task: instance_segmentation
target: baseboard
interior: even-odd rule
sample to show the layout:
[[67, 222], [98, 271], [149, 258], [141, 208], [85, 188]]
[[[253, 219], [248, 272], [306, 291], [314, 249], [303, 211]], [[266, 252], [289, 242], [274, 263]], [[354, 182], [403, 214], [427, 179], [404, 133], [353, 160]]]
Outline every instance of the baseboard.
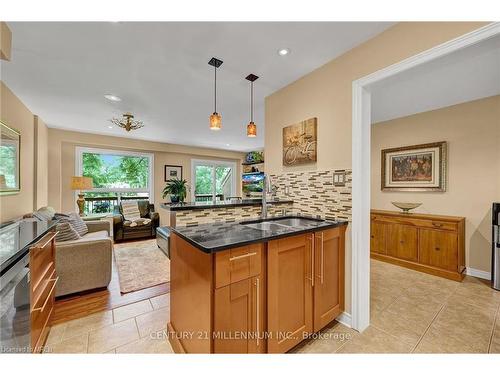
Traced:
[[488, 280], [491, 280], [491, 273], [489, 272], [467, 267], [466, 270], [466, 275]]
[[346, 312], [344, 312], [340, 314], [336, 319], [338, 322], [350, 328], [351, 328], [352, 319], [350, 314]]

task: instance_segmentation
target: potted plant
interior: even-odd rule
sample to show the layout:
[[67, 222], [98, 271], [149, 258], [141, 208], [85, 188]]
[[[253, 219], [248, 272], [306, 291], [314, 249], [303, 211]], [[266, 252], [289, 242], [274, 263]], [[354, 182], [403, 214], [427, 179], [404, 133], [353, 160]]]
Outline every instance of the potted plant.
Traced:
[[168, 180], [166, 185], [163, 191], [163, 198], [170, 194], [170, 199], [172, 203], [184, 202], [187, 195], [187, 181], [184, 179], [180, 179], [177, 178]]

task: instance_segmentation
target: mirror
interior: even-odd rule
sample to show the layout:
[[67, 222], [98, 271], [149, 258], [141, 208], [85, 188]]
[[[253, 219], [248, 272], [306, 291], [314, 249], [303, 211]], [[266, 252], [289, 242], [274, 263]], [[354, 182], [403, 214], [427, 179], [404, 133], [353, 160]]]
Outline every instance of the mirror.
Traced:
[[0, 194], [12, 194], [20, 192], [20, 133], [4, 124], [3, 122], [0, 122]]

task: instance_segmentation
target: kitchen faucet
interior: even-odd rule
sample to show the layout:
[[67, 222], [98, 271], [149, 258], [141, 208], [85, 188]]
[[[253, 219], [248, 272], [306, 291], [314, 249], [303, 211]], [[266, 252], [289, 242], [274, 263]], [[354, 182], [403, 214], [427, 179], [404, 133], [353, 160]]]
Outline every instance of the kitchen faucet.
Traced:
[[272, 191], [272, 182], [270, 177], [268, 174], [264, 174], [263, 182], [262, 203], [262, 207], [261, 218], [266, 220], [267, 216], [267, 209], [269, 204], [267, 202], [267, 193], [271, 193]]

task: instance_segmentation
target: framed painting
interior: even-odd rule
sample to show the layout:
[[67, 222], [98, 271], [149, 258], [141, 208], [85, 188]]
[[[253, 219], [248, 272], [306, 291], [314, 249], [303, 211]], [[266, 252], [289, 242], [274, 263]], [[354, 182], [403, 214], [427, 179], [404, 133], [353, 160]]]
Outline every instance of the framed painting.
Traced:
[[283, 166], [292, 166], [302, 164], [317, 162], [317, 118], [312, 118], [283, 128]]
[[16, 130], [11, 128], [2, 122], [0, 120], [0, 195], [15, 194], [20, 192], [20, 133]]
[[382, 191], [427, 191], [442, 192], [446, 191], [447, 153], [447, 142], [440, 142], [395, 148], [381, 150], [381, 187]]
[[172, 179], [177, 179], [182, 180], [182, 166], [170, 165], [165, 165], [164, 168], [164, 181], [166, 182]]

